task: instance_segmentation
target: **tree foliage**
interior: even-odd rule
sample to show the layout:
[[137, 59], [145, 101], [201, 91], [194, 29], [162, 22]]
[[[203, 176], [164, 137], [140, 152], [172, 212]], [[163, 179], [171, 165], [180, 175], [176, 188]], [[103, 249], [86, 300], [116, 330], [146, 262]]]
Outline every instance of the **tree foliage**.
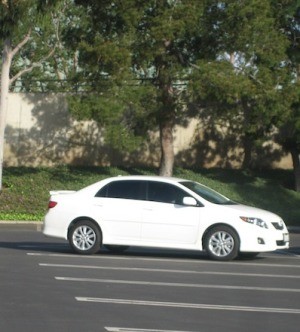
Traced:
[[[300, 190], [300, 119], [299, 67], [300, 8], [298, 1], [290, 0], [205, 0], [201, 1], [183, 0], [101, 0], [32, 0], [24, 1], [1, 1], [0, 25], [1, 47], [16, 50], [9, 74], [11, 87], [31, 91], [26, 80], [18, 78], [25, 73], [29, 80], [38, 80], [42, 77], [66, 79], [70, 82], [69, 92], [76, 88], [80, 93], [69, 98], [70, 109], [77, 119], [94, 119], [104, 132], [106, 142], [120, 151], [138, 151], [150, 130], [159, 127], [161, 151], [160, 174], [171, 176], [175, 160], [173, 141], [174, 126], [190, 116], [189, 108], [193, 109], [200, 118], [229, 123], [244, 151], [243, 167], [254, 167], [253, 151], [255, 147], [261, 146], [274, 132], [278, 131], [277, 139], [293, 156], [296, 178], [299, 182], [296, 188]], [[46, 82], [44, 87], [55, 91], [56, 83]]]
[[[99, 92], [97, 97], [89, 95], [94, 101], [93, 114], [89, 116], [107, 125], [107, 133], [114, 128], [123, 137], [134, 137], [137, 132], [134, 128], [140, 121], [132, 122], [132, 126], [123, 126], [121, 131], [120, 125], [128, 113], [134, 114], [138, 107], [138, 118], [144, 118], [149, 126], [143, 126], [142, 136], [155, 122], [160, 130], [161, 153], [160, 174], [171, 175], [174, 161], [173, 140], [173, 127], [180, 119], [188, 117], [188, 101], [199, 108], [199, 117], [221, 118], [230, 122], [242, 142], [244, 151], [244, 167], [253, 167], [253, 147], [262, 145], [268, 134], [274, 130], [274, 126], [283, 122], [286, 112], [296, 94], [289, 94], [293, 77], [286, 64], [288, 60], [286, 51], [289, 46], [289, 37], [282, 32], [282, 23], [291, 9], [293, 1], [285, 0], [280, 3], [264, 0], [238, 1], [234, 0], [180, 1], [165, 0], [144, 2], [136, 0], [120, 1], [79, 1], [75, 3], [84, 7], [88, 18], [85, 22], [85, 32], [77, 33], [82, 71], [77, 74], [81, 77], [90, 78], [96, 83], [90, 91]], [[139, 88], [151, 96], [149, 105], [134, 95]], [[113, 115], [107, 117], [107, 100], [113, 96]], [[128, 94], [130, 84], [135, 87], [133, 95]], [[86, 96], [80, 100], [86, 102]]]
[[[283, 147], [287, 151], [291, 154], [293, 163], [295, 178], [295, 189], [300, 192], [300, 45], [299, 41], [300, 35], [300, 5], [297, 1], [287, 0], [284, 2], [286, 10], [278, 12], [278, 24], [288, 39], [289, 42], [287, 50], [288, 60], [286, 64], [292, 78], [291, 81], [286, 84], [284, 99], [289, 102], [289, 104], [284, 111], [283, 115], [278, 123], [278, 126], [280, 130], [277, 140]], [[275, 9], [279, 4], [274, 3]]]
[[[143, 115], [144, 121], [142, 128], [146, 131], [153, 128], [154, 122], [160, 128], [161, 151], [160, 174], [168, 175], [172, 174], [174, 160], [173, 141], [173, 129], [177, 119], [177, 114], [184, 112], [183, 101], [183, 83], [189, 74], [190, 62], [198, 57], [199, 49], [195, 47], [203, 6], [202, 2], [186, 1], [142, 1], [138, 0], [116, 1], [77, 1], [77, 4], [85, 7], [90, 20], [85, 34], [81, 35], [80, 48], [80, 59], [83, 70], [78, 75], [92, 78], [96, 82], [93, 91], [104, 94], [103, 98], [97, 97], [98, 112], [105, 118], [105, 113], [101, 100], [105, 103], [105, 95], [114, 93], [114, 103], [121, 103], [118, 113], [114, 107], [114, 112], [121, 114], [121, 118], [127, 117], [128, 113]], [[136, 121], [129, 128], [134, 135], [141, 132], [141, 121]], [[114, 114], [106, 120], [111, 120], [115, 127], [119, 127]], [[93, 111], [93, 119], [100, 119]], [[88, 98], [96, 98], [90, 94]], [[80, 99], [85, 102], [87, 97]]]
[[194, 71], [191, 87], [194, 99], [201, 105], [205, 107], [205, 111], [200, 114], [215, 117], [220, 116], [227, 119], [236, 130], [236, 135], [241, 137], [244, 150], [244, 167], [253, 167], [252, 150], [254, 145], [264, 143], [266, 135], [273, 129], [274, 120], [280, 117], [288, 105], [285, 99], [284, 94], [286, 83], [291, 81], [291, 77], [284, 64], [287, 60], [286, 53], [288, 42], [286, 37], [279, 31], [274, 10], [268, 0], [258, 1], [254, 0], [246, 2], [242, 1], [227, 0], [223, 1], [210, 1], [207, 9], [205, 38], [210, 46], [208, 50], [211, 62], [200, 60], [197, 64], [198, 70]]
[[45, 64], [49, 63], [49, 59], [53, 56], [56, 46], [59, 28], [58, 18], [60, 10], [56, 7], [65, 3], [64, 1], [32, 0], [25, 1], [21, 0], [3, 0], [0, 4], [0, 46], [2, 50], [1, 73], [0, 115], [0, 191], [2, 187], [2, 174], [4, 143], [4, 136], [6, 121], [6, 115], [8, 103], [8, 95], [9, 91], [12, 87], [16, 88], [21, 77], [30, 73], [37, 76], [38, 70], [42, 69], [42, 71], [47, 72], [47, 68]]

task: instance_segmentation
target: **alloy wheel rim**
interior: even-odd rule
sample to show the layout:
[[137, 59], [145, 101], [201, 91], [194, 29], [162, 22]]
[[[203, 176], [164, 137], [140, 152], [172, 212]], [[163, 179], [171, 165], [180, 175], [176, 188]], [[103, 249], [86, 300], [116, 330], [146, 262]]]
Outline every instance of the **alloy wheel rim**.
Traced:
[[81, 250], [87, 250], [91, 249], [94, 245], [96, 241], [96, 234], [94, 230], [90, 227], [86, 226], [81, 226], [77, 228], [76, 229], [73, 234], [73, 242], [76, 247]]
[[228, 256], [233, 250], [234, 248], [234, 238], [228, 233], [224, 231], [220, 231], [215, 233], [210, 237], [209, 242], [209, 248], [210, 250], [215, 256], [222, 257]]

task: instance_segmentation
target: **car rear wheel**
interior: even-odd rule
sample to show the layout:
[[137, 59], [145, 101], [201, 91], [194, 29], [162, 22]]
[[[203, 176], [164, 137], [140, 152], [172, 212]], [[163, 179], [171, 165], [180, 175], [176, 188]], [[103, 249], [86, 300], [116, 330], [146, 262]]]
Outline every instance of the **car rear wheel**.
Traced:
[[235, 259], [238, 255], [239, 251], [239, 239], [235, 231], [231, 228], [227, 226], [217, 226], [208, 231], [205, 237], [204, 243], [204, 247], [208, 255], [213, 259], [222, 261], [231, 260]]
[[88, 220], [84, 221], [81, 221], [75, 224], [71, 230], [69, 234], [69, 242], [74, 251], [81, 254], [93, 254], [99, 251], [101, 242], [101, 234], [99, 230], [93, 222]]

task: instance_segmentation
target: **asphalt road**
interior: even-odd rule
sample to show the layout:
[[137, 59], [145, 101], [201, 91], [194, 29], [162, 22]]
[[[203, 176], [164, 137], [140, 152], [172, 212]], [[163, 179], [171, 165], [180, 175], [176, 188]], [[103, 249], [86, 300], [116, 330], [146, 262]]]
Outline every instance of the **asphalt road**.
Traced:
[[59, 240], [46, 238], [35, 226], [0, 225], [0, 331], [7, 332], [21, 331], [26, 332], [80, 331], [89, 332], [109, 331], [118, 332], [190, 331], [197, 332], [226, 331], [237, 332], [258, 331], [287, 332], [300, 330], [300, 234], [291, 234], [291, 250], [269, 254], [262, 254], [255, 259], [221, 263], [208, 260], [204, 254], [196, 252], [188, 252], [149, 250], [138, 248], [117, 255], [104, 250], [93, 256], [79, 256], [72, 253], [67, 243]]

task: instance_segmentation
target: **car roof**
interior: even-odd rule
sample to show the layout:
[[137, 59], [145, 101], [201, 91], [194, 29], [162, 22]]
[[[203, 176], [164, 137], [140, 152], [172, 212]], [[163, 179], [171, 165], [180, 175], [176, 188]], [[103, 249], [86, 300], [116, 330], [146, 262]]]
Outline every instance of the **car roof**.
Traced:
[[81, 189], [79, 192], [93, 191], [96, 188], [100, 185], [103, 186], [111, 182], [118, 181], [133, 180], [154, 181], [158, 181], [166, 183], [176, 183], [184, 181], [190, 181], [185, 179], [173, 177], [167, 177], [151, 175], [118, 175], [120, 176], [110, 177], [106, 178], [99, 181], [86, 187]]

